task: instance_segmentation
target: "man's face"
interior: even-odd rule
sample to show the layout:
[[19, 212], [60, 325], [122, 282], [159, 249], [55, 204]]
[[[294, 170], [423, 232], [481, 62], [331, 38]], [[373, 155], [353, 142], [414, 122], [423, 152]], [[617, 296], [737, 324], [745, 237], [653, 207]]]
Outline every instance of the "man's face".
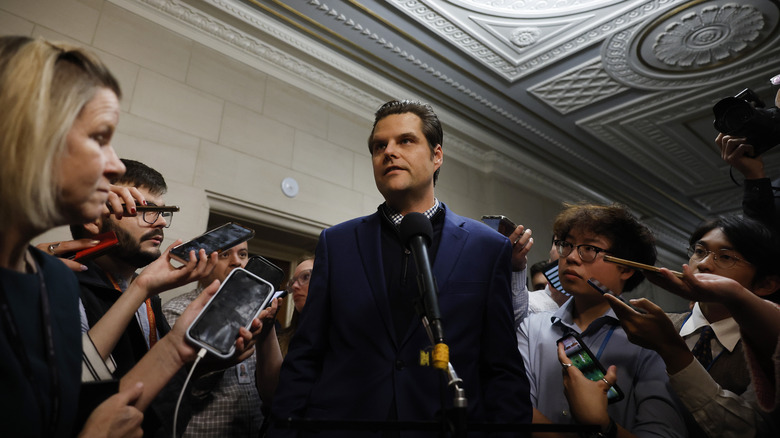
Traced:
[[[708, 273], [718, 275], [732, 279], [738, 282], [744, 287], [748, 289], [752, 289], [757, 270], [754, 266], [744, 260], [744, 256], [737, 252], [727, 237], [719, 227], [711, 230], [695, 243], [696, 247], [701, 250], [715, 252], [712, 254], [708, 253], [704, 258], [699, 260], [693, 257], [689, 260], [689, 265], [694, 273]], [[728, 255], [740, 259], [732, 266], [728, 268], [722, 268], [715, 263], [714, 254]]]
[[594, 278], [616, 294], [622, 293], [623, 285], [634, 272], [616, 264], [603, 261], [603, 252], [599, 252], [593, 262], [583, 262], [575, 246], [583, 244], [590, 245], [609, 251], [613, 243], [605, 237], [588, 232], [581, 228], [575, 226], [564, 240], [572, 243], [575, 247], [567, 257], [559, 257], [559, 274], [562, 286], [568, 292], [576, 297], [600, 297], [600, 293], [586, 282], [589, 278]]
[[372, 160], [376, 186], [386, 200], [401, 199], [405, 197], [420, 198], [433, 194], [433, 174], [441, 165], [443, 154], [441, 145], [436, 145], [432, 153], [423, 132], [421, 119], [412, 113], [390, 115], [378, 121], [371, 140]]
[[532, 283], [532, 291], [536, 291], [544, 289], [548, 282], [546, 278], [542, 272], [536, 272], [531, 279]]
[[[168, 224], [160, 214], [152, 225], [144, 221], [144, 213], [139, 211], [136, 217], [126, 216], [119, 220], [112, 217], [105, 218], [100, 232], [113, 231], [117, 234], [119, 243], [116, 250], [112, 252], [111, 256], [131, 265], [139, 268], [147, 265], [161, 256], [160, 246], [164, 237], [163, 229]], [[161, 195], [153, 195], [145, 188], [137, 188], [149, 204], [154, 204], [160, 206], [165, 205]], [[154, 220], [155, 212], [146, 212], [146, 217]]]
[[219, 254], [217, 263], [210, 275], [201, 281], [201, 285], [208, 285], [216, 279], [223, 282], [230, 272], [239, 267], [244, 268], [248, 261], [249, 255], [247, 242], [243, 242], [229, 249], [224, 251]]

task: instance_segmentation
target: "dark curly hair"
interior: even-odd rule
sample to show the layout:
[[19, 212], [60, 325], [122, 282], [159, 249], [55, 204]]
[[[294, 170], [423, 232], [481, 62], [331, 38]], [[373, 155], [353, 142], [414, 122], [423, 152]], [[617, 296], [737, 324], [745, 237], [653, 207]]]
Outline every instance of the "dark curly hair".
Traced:
[[[591, 233], [607, 238], [611, 243], [610, 253], [619, 258], [624, 258], [651, 265], [655, 263], [657, 255], [655, 245], [655, 238], [649, 228], [640, 222], [625, 206], [618, 204], [605, 205], [589, 204], [564, 204], [564, 210], [556, 217], [553, 228], [554, 235], [561, 239], [566, 239], [573, 228], [582, 228]], [[627, 281], [624, 287], [624, 292], [631, 291], [644, 280], [644, 276], [638, 269]]]

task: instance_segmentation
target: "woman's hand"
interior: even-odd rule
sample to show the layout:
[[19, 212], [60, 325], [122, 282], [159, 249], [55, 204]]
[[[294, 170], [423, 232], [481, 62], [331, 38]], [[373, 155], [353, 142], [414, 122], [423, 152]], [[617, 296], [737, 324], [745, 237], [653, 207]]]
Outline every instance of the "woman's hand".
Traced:
[[101, 242], [98, 240], [87, 238], [75, 240], [54, 242], [46, 242], [37, 244], [36, 247], [40, 250], [48, 253], [59, 258], [69, 268], [75, 272], [80, 272], [86, 270], [87, 267], [78, 262], [63, 257], [63, 256], [94, 247]]
[[164, 291], [172, 289], [203, 278], [209, 275], [216, 265], [218, 257], [216, 251], [208, 256], [202, 248], [198, 253], [191, 251], [189, 261], [183, 266], [177, 268], [170, 264], [171, 257], [170, 252], [172, 248], [182, 243], [181, 240], [177, 240], [164, 251], [159, 258], [146, 267], [136, 279], [131, 283], [131, 287], [135, 286], [145, 289], [147, 298], [156, 295]]
[[[108, 199], [106, 204], [103, 208], [103, 215], [114, 215], [117, 219], [121, 219], [126, 214], [132, 216], [137, 215], [136, 204], [146, 205], [147, 203], [144, 197], [136, 187], [120, 186], [111, 184]], [[124, 208], [122, 204], [126, 204]]]

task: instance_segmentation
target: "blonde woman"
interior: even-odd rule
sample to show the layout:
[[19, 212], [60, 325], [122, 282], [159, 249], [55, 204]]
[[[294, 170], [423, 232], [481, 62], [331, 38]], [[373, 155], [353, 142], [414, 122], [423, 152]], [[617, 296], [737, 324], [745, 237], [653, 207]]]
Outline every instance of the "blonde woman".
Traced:
[[[0, 391], [0, 416], [5, 436], [72, 436], [79, 426], [76, 422], [81, 372], [81, 339], [78, 305], [78, 284], [73, 274], [64, 264], [44, 252], [30, 246], [31, 239], [55, 226], [90, 221], [106, 210], [106, 203], [111, 202], [114, 211], [121, 211], [121, 202], [134, 208], [135, 202], [129, 192], [112, 193], [110, 181], [125, 171], [110, 142], [118, 124], [120, 90], [116, 80], [103, 63], [90, 53], [70, 45], [23, 37], [1, 37], [0, 42], [0, 211]], [[96, 408], [81, 431], [84, 436], [138, 436], [143, 410], [172, 375], [185, 363], [194, 360], [196, 351], [184, 341], [183, 332], [218, 287], [216, 281], [193, 303], [174, 328], [120, 383], [120, 391]], [[198, 277], [209, 273], [216, 260], [216, 253], [209, 257], [202, 251], [181, 269], [182, 275]], [[243, 350], [252, 346], [251, 333], [244, 331], [236, 344]]]

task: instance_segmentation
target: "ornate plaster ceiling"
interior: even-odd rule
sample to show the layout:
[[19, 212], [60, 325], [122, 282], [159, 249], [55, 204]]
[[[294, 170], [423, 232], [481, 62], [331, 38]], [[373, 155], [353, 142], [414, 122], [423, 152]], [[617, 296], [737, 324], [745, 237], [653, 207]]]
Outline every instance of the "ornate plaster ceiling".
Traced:
[[[560, 200], [618, 201], [629, 205], [658, 233], [661, 258], [678, 252], [689, 231], [704, 217], [740, 210], [741, 189], [732, 183], [715, 147], [711, 107], [719, 100], [749, 87], [770, 103], [776, 91], [767, 80], [780, 72], [780, 6], [776, 0], [725, 1], [721, 0], [388, 0], [113, 0], [119, 3], [138, 3], [174, 17], [199, 31], [211, 33], [242, 51], [305, 76], [361, 107], [375, 109], [385, 97], [406, 97], [409, 92], [429, 101], [440, 111], [485, 128], [483, 137], [456, 130], [448, 146], [468, 162], [511, 178], [523, 178], [539, 192]], [[771, 175], [778, 175], [780, 147], [763, 157]]]

